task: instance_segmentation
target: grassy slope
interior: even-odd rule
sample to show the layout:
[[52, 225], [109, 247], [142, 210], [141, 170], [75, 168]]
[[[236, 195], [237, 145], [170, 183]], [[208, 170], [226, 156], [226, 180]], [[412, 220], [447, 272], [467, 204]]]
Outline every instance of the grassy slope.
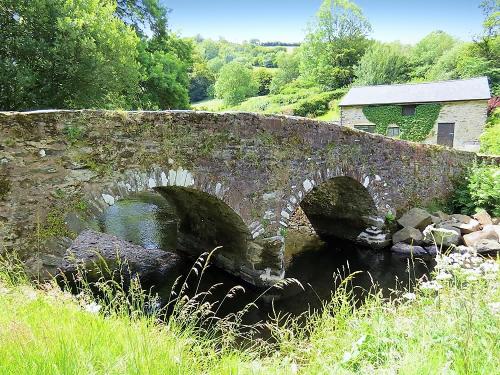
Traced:
[[[272, 349], [273, 355], [263, 356], [255, 350], [237, 351], [221, 344], [196, 335], [192, 330], [180, 330], [175, 320], [164, 326], [156, 325], [152, 319], [143, 317], [133, 320], [123, 315], [105, 316], [84, 311], [74, 298], [53, 288], [42, 290], [26, 285], [0, 283], [0, 374], [196, 374], [200, 373], [221, 374], [351, 374], [364, 373], [391, 374], [491, 374], [498, 373], [500, 341], [499, 314], [492, 312], [489, 303], [500, 301], [498, 271], [493, 278], [467, 282], [459, 277], [441, 282], [444, 286], [438, 294], [419, 291], [414, 302], [401, 299], [391, 302], [382, 300], [379, 295], [372, 295], [364, 306], [354, 311], [344, 293], [338, 293], [322, 314], [309, 317], [306, 325], [300, 328], [292, 320], [283, 328], [273, 328], [277, 343]], [[217, 346], [225, 349], [215, 352]]]

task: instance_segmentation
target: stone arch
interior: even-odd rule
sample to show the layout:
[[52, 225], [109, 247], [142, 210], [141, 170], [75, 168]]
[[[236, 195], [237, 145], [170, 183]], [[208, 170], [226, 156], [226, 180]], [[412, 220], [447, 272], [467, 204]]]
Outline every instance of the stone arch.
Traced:
[[[313, 226], [320, 235], [326, 237], [332, 236], [352, 240], [369, 225], [370, 219], [392, 210], [379, 195], [377, 185], [381, 184], [381, 179], [377, 174], [369, 175], [362, 174], [354, 167], [339, 167], [334, 169], [319, 170], [309, 178], [304, 179], [301, 184], [292, 186], [292, 193], [281, 212], [280, 231], [288, 228], [290, 219], [297, 209], [301, 207]], [[334, 222], [349, 226], [350, 230], [335, 234], [325, 228], [335, 224]]]

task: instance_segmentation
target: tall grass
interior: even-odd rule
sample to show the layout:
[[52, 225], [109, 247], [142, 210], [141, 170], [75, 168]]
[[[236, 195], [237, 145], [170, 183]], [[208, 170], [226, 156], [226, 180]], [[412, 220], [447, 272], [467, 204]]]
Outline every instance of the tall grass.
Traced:
[[[252, 345], [242, 348], [237, 344], [253, 327], [244, 327], [240, 320], [244, 311], [221, 317], [217, 314], [219, 308], [244, 291], [234, 287], [220, 302], [209, 302], [213, 290], [201, 291], [199, 281], [180, 280], [166, 307], [159, 308], [154, 294], [142, 291], [139, 280], [122, 278], [118, 274], [89, 284], [81, 273], [76, 297], [54, 284], [36, 285], [29, 282], [14, 257], [1, 261], [0, 274], [0, 374], [326, 374], [496, 374], [499, 368], [498, 351], [500, 347], [499, 312], [495, 308], [500, 301], [498, 261], [487, 266], [495, 270], [475, 279], [458, 272], [448, 279], [439, 281], [440, 290], [432, 290], [417, 286], [413, 293], [399, 291], [386, 299], [376, 287], [360, 305], [351, 285], [355, 274], [337, 279], [337, 287], [330, 300], [320, 312], [309, 312], [300, 317], [277, 315], [264, 324], [272, 336], [267, 340], [255, 340]], [[212, 254], [203, 254], [192, 269], [189, 278], [202, 278]]]

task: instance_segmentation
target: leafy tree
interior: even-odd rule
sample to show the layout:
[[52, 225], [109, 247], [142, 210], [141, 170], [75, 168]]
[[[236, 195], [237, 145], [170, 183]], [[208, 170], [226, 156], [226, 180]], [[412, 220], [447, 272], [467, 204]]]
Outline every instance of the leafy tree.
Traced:
[[285, 52], [281, 54], [278, 58], [278, 68], [277, 72], [274, 76], [270, 86], [270, 92], [273, 94], [279, 93], [284, 86], [290, 83], [299, 77], [300, 73], [300, 54], [295, 51], [290, 54]]
[[139, 89], [140, 69], [137, 59], [139, 39], [134, 32], [115, 16], [116, 2], [109, 0], [3, 0], [0, 6], [0, 39], [3, 45], [0, 51], [0, 108], [8, 110], [47, 108], [95, 108], [130, 107]]
[[167, 45], [163, 48], [148, 48], [151, 41], [142, 41], [140, 51], [139, 60], [143, 69], [143, 81], [140, 83], [142, 91], [138, 104], [139, 107], [146, 109], [185, 109], [189, 108], [189, 96], [188, 92], [189, 82], [188, 70], [189, 66], [182, 58], [177, 55], [178, 51], [174, 48], [170, 49]]
[[356, 79], [355, 83], [362, 85], [387, 84], [394, 83], [405, 82], [409, 79], [410, 67], [408, 52], [403, 46], [397, 43], [388, 44], [378, 43], [374, 43], [367, 51], [360, 61], [355, 70]]
[[235, 105], [240, 103], [247, 98], [255, 95], [258, 90], [254, 81], [251, 69], [237, 62], [232, 62], [222, 67], [218, 78], [215, 85], [215, 93], [217, 97], [223, 100], [226, 105]]
[[215, 76], [212, 72], [208, 67], [205, 59], [196, 51], [194, 60], [195, 60], [192, 71], [190, 74], [190, 80], [189, 93], [190, 101], [193, 102], [200, 101], [208, 97], [212, 94], [213, 88], [215, 81]]
[[364, 16], [360, 8], [355, 4], [347, 0], [324, 0], [317, 14], [316, 21], [307, 37], [303, 47], [301, 67], [301, 73], [313, 82], [327, 89], [339, 88], [352, 82], [354, 75], [354, 67], [360, 60], [369, 44], [366, 36], [371, 30], [371, 26]]
[[253, 72], [253, 78], [257, 86], [257, 95], [260, 96], [268, 95], [270, 92], [270, 86], [274, 75], [271, 69], [263, 68], [256, 68]]
[[411, 53], [411, 59], [413, 67], [412, 77], [416, 80], [423, 80], [432, 67], [439, 59], [442, 56], [456, 45], [457, 41], [450, 35], [442, 31], [433, 31], [416, 44]]
[[167, 27], [168, 23], [167, 17], [169, 10], [160, 4], [160, 0], [117, 0], [116, 14], [126, 23], [134, 28], [139, 35], [144, 37], [148, 31], [157, 37], [162, 37], [166, 36], [168, 31]]

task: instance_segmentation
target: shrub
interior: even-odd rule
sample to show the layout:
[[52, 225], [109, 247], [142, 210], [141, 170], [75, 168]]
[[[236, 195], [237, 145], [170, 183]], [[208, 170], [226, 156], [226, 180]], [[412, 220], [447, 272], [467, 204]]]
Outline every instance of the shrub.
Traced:
[[329, 108], [329, 104], [333, 99], [338, 99], [344, 95], [346, 90], [344, 89], [333, 90], [335, 91], [324, 92], [319, 94], [313, 95], [298, 102], [293, 108], [293, 114], [299, 116], [305, 116], [316, 117], [328, 112]]
[[484, 132], [480, 138], [481, 147], [480, 148], [480, 152], [487, 154], [496, 155], [500, 155], [500, 109], [497, 108], [490, 116]]
[[270, 91], [270, 86], [274, 75], [273, 70], [266, 68], [258, 68], [253, 70], [253, 77], [258, 88], [257, 91], [257, 95], [260, 96], [268, 95]]
[[486, 210], [496, 217], [500, 217], [500, 167], [494, 166], [477, 166], [472, 168], [469, 174], [461, 184], [457, 188], [453, 202], [456, 208], [465, 214], [473, 214], [476, 210], [481, 208]]
[[251, 70], [242, 64], [236, 62], [232, 62], [222, 67], [218, 78], [215, 85], [215, 92], [217, 97], [223, 100], [225, 104], [229, 106], [239, 104], [247, 98], [253, 96], [257, 90], [252, 74]]

